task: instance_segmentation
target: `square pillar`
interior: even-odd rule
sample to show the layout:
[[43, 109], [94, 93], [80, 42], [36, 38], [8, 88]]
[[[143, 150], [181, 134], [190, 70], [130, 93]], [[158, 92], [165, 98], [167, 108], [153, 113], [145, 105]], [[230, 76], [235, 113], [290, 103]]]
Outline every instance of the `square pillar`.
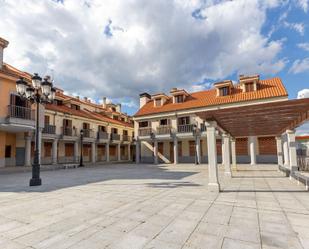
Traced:
[[31, 166], [31, 143], [32, 137], [30, 136], [26, 136], [25, 139], [25, 163], [24, 161], [25, 166]]
[[54, 139], [52, 145], [52, 164], [57, 164], [57, 157], [58, 139]]
[[119, 142], [117, 145], [117, 153], [118, 159], [117, 157], [118, 161], [121, 161], [121, 145]]
[[216, 132], [215, 128], [211, 124], [207, 124], [206, 126], [207, 132], [207, 140], [208, 156], [209, 180], [208, 187], [210, 191], [218, 192], [220, 191], [220, 187], [218, 179], [218, 173], [217, 160], [216, 141]]
[[222, 155], [224, 159], [225, 174], [227, 177], [231, 177], [232, 175], [231, 171], [230, 154], [230, 138], [227, 133], [226, 135], [225, 132], [222, 136], [224, 148], [224, 154]]
[[250, 136], [249, 139], [250, 156], [251, 161], [251, 165], [255, 165], [256, 163], [256, 136]]
[[236, 142], [235, 138], [232, 138], [231, 141], [231, 145], [232, 161], [232, 168], [236, 170], [237, 169], [237, 165], [236, 167], [237, 164], [236, 151]]
[[91, 145], [92, 146], [91, 149], [91, 159], [92, 163], [95, 163], [96, 161], [96, 147], [97, 147], [95, 142], [92, 142]]
[[136, 140], [136, 164], [139, 164], [140, 162], [140, 144], [139, 140]]
[[105, 145], [105, 150], [106, 162], [109, 162], [110, 160], [110, 158], [109, 153], [110, 155], [109, 150], [109, 143], [108, 141]]
[[284, 163], [284, 167], [289, 168], [290, 164], [289, 155], [289, 148], [287, 138], [287, 134], [285, 134], [283, 143], [283, 149]]
[[293, 130], [288, 130], [286, 131], [287, 135], [288, 144], [289, 152], [289, 157], [290, 179], [294, 172], [298, 170], [297, 161], [296, 143], [295, 136], [295, 131]]
[[200, 147], [201, 149], [200, 143], [201, 141], [200, 136], [196, 136], [196, 150], [197, 164], [201, 164], [201, 151]]
[[79, 144], [78, 140], [77, 142], [76, 140], [74, 143], [74, 160], [77, 164], [79, 157], [78, 150]]
[[178, 164], [178, 141], [176, 135], [173, 140], [173, 145], [174, 159], [174, 164]]
[[155, 138], [154, 142], [153, 153], [154, 160], [154, 164], [158, 164], [158, 142]]
[[225, 150], [224, 145], [224, 140], [222, 136], [221, 141], [221, 162], [223, 166], [224, 164], [224, 148]]
[[282, 140], [281, 136], [277, 136], [276, 139], [277, 155], [278, 160], [278, 164], [279, 166], [283, 166], [283, 159], [282, 144]]
[[128, 161], [131, 161], [131, 144], [128, 144]]

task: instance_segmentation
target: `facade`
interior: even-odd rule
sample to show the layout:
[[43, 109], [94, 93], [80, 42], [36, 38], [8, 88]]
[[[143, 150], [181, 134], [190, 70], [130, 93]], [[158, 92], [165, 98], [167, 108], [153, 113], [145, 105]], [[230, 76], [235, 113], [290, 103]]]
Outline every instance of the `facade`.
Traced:
[[[140, 109], [134, 116], [134, 120], [135, 138], [137, 142], [136, 158], [142, 162], [153, 163], [185, 163], [189, 162], [208, 163], [207, 135], [205, 122], [196, 113], [220, 110], [228, 108], [278, 102], [288, 100], [288, 95], [286, 89], [279, 78], [274, 78], [262, 80], [259, 75], [247, 76], [240, 75], [238, 84], [233, 84], [231, 80], [215, 83], [212, 89], [193, 93], [189, 93], [182, 89], [173, 88], [168, 95], [161, 93], [151, 95], [147, 93], [140, 94]], [[277, 163], [277, 152], [275, 134], [272, 136], [263, 136], [237, 137], [233, 138], [231, 146], [237, 156], [235, 160], [239, 163]], [[224, 136], [217, 131], [216, 140], [216, 149], [218, 157], [218, 162], [222, 162], [222, 155], [224, 151]], [[237, 119], [237, 113], [235, 113], [235, 119]]]
[[[80, 134], [83, 130], [83, 155], [85, 163], [105, 162], [114, 161], [130, 161], [133, 157], [133, 151], [131, 149], [134, 133], [132, 118], [121, 112], [121, 104], [106, 103], [106, 98], [103, 98], [103, 105], [93, 103], [87, 98], [82, 99], [77, 96], [73, 97], [65, 95], [61, 89], [57, 89], [54, 103], [40, 107], [40, 124], [41, 150], [40, 152], [41, 164], [78, 163], [81, 150]], [[30, 166], [34, 152], [35, 107], [25, 100], [21, 99], [16, 93], [16, 81], [19, 77], [23, 77], [30, 85], [31, 81], [31, 75], [21, 71], [3, 62], [3, 50], [7, 47], [8, 42], [0, 38], [0, 49], [1, 53], [0, 72], [0, 167], [9, 166]]]
[[309, 135], [303, 135], [301, 136], [296, 136], [296, 143], [297, 147], [298, 155], [309, 156]]

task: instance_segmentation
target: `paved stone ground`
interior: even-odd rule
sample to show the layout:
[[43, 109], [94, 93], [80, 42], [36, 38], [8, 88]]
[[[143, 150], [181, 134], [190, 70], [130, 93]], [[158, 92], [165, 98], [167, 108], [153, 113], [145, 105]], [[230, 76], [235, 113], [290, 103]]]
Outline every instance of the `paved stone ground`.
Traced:
[[195, 249], [218, 248], [253, 249], [258, 248], [269, 249], [300, 248], [309, 249], [309, 193], [304, 190], [304, 186], [290, 180], [277, 171], [275, 166], [239, 166], [232, 179], [225, 179], [220, 168], [220, 179], [223, 191], [218, 195], [207, 192], [207, 165], [198, 166], [190, 165], [123, 165], [106, 165], [93, 168], [83, 168], [42, 172], [43, 186], [37, 187], [28, 187], [30, 173], [16, 173], [0, 175], [0, 249], [14, 248], [59, 249], [65, 248], [88, 249], [97, 248], [120, 249], [135, 249], [140, 248], [151, 249]]

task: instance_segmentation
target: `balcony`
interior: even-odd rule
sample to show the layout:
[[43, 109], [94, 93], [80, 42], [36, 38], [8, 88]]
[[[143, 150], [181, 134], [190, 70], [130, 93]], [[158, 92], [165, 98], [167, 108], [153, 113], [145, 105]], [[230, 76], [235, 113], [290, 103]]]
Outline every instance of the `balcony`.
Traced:
[[76, 128], [68, 127], [62, 127], [62, 135], [65, 136], [77, 136], [77, 132]]
[[89, 129], [82, 129], [83, 133], [83, 137], [86, 138], [94, 138], [94, 134], [93, 130]]
[[170, 134], [172, 130], [172, 127], [170, 125], [166, 125], [164, 126], [158, 126], [157, 129], [157, 135], [161, 135]]
[[194, 124], [186, 124], [184, 125], [178, 125], [177, 131], [179, 132], [177, 133], [189, 133], [193, 132], [193, 130]]
[[109, 133], [101, 131], [98, 131], [97, 136], [98, 139], [109, 139]]
[[123, 141], [127, 141], [127, 142], [131, 141], [131, 136], [125, 135], [123, 135], [122, 138]]
[[33, 110], [30, 108], [28, 108], [20, 106], [13, 105], [9, 105], [8, 108], [8, 117], [11, 118], [15, 118], [29, 120], [34, 120], [34, 110]]
[[206, 125], [205, 124], [201, 124], [200, 126], [200, 130], [201, 132], [205, 132], [206, 130]]
[[42, 133], [47, 134], [55, 134], [56, 132], [56, 127], [55, 125], [51, 125], [45, 124], [44, 128], [43, 129]]
[[148, 127], [141, 127], [143, 128], [139, 128], [138, 132], [139, 136], [150, 136], [150, 135], [152, 132], [152, 128]]
[[120, 135], [115, 133], [111, 133], [111, 140], [114, 140], [119, 141], [120, 139]]

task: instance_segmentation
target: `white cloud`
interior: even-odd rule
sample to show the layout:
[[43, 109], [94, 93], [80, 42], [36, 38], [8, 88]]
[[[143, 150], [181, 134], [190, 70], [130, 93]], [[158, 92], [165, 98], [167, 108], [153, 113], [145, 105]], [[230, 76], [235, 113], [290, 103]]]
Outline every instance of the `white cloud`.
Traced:
[[297, 98], [300, 99], [305, 98], [309, 98], [309, 89], [302, 89], [304, 90], [300, 90], [298, 93]]
[[307, 71], [309, 71], [309, 57], [307, 58], [306, 58], [302, 60], [299, 59], [294, 61], [292, 66], [289, 70], [289, 72], [294, 73], [294, 74], [301, 73]]
[[309, 42], [307, 43], [301, 43], [297, 44], [298, 47], [302, 49], [304, 49], [304, 50], [309, 52]]
[[307, 13], [309, 5], [309, 0], [297, 0], [297, 5], [305, 11], [303, 12], [306, 12]]
[[292, 23], [285, 21], [284, 24], [285, 27], [292, 29], [299, 33], [299, 34], [303, 36], [305, 31], [305, 27], [303, 23]]
[[[131, 100], [136, 101], [140, 92], [168, 91], [171, 87], [190, 88], [192, 82], [201, 82], [205, 79], [215, 80], [225, 78], [234, 73], [249, 73], [274, 74], [283, 69], [287, 61], [279, 56], [284, 41], [272, 40], [260, 32], [266, 20], [267, 9], [279, 6], [281, 1], [273, 0], [242, 0], [232, 1], [176, 0], [172, 1], [160, 0], [153, 1], [135, 0], [88, 0], [87, 4], [82, 0], [65, 0], [63, 5], [57, 1], [21, 0], [0, 1], [0, 36], [10, 41], [10, 45], [5, 51], [5, 60], [18, 68], [31, 72], [45, 73], [48, 68], [53, 69], [56, 84], [70, 92], [79, 92], [96, 100], [104, 96], [108, 96], [113, 99], [120, 98], [127, 98], [126, 103], [132, 107]], [[193, 18], [192, 13], [198, 9], [203, 19]]]

